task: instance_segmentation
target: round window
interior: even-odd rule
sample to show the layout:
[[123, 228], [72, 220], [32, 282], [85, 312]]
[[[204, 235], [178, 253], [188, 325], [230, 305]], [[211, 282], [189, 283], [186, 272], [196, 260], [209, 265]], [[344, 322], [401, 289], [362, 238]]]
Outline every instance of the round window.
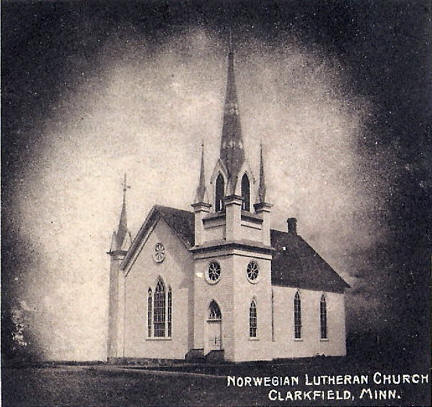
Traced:
[[248, 280], [255, 283], [257, 281], [259, 273], [259, 267], [256, 261], [250, 261], [247, 267], [247, 276]]
[[154, 248], [154, 252], [153, 256], [154, 260], [158, 263], [161, 263], [165, 258], [165, 249], [162, 243], [157, 243]]
[[215, 283], [219, 281], [221, 274], [221, 267], [219, 263], [215, 261], [214, 261], [209, 264], [209, 266], [207, 272], [207, 278], [209, 282], [214, 284]]

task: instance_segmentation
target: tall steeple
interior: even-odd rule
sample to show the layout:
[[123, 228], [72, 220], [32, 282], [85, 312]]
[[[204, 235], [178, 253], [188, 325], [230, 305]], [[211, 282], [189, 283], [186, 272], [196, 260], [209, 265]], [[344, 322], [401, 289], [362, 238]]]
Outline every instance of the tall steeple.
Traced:
[[206, 188], [205, 181], [204, 160], [204, 143], [201, 144], [202, 149], [201, 160], [200, 174], [198, 188], [197, 186], [194, 202], [197, 203], [208, 203], [207, 191]]
[[266, 194], [266, 190], [265, 177], [264, 170], [263, 153], [262, 142], [260, 145], [260, 176], [259, 180], [258, 197], [258, 203], [263, 203], [265, 202]]
[[224, 164], [228, 172], [229, 181], [235, 184], [238, 173], [245, 159], [244, 148], [241, 132], [241, 128], [234, 72], [234, 55], [231, 36], [230, 34], [230, 40], [228, 57], [227, 84], [224, 110], [222, 134], [221, 142], [220, 157]]
[[131, 187], [127, 185], [126, 173], [123, 182], [123, 200], [121, 213], [117, 230], [113, 232], [110, 251], [107, 254], [111, 257], [110, 266], [109, 300], [108, 317], [107, 357], [108, 361], [124, 356], [123, 333], [124, 319], [124, 305], [122, 302], [124, 298], [125, 280], [121, 268], [121, 264], [131, 245], [131, 235], [127, 227], [126, 198], [126, 190]]

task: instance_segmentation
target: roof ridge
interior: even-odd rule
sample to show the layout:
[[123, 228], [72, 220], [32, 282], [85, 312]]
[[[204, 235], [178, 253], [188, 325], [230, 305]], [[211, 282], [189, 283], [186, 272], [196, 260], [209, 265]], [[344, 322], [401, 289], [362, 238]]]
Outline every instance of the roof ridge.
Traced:
[[157, 204], [153, 205], [154, 206], [152, 207], [156, 209], [162, 208], [163, 209], [168, 209], [172, 210], [185, 212], [191, 214], [193, 214], [193, 212], [185, 209], [181, 209], [169, 206]]

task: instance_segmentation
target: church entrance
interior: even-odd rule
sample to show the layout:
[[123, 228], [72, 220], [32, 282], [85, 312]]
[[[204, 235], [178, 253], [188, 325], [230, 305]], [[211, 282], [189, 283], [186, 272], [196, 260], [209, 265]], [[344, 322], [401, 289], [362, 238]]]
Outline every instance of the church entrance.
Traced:
[[222, 317], [220, 309], [218, 305], [215, 301], [211, 301], [208, 312], [208, 318], [206, 322], [205, 329], [205, 338], [204, 355], [214, 350], [222, 350]]

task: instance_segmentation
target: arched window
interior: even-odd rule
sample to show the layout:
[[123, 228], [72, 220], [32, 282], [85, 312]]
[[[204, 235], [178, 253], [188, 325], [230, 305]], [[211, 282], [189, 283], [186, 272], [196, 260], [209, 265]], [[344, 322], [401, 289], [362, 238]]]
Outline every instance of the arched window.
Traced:
[[217, 303], [213, 300], [212, 300], [209, 306], [209, 320], [221, 320], [221, 318], [222, 318], [220, 309]]
[[222, 175], [223, 174], [219, 174], [216, 181], [215, 205], [215, 211], [218, 212], [222, 211], [224, 208], [224, 201], [223, 203], [224, 195], [224, 190], [225, 188], [224, 183], [224, 179]]
[[147, 324], [148, 332], [148, 337], [151, 337], [152, 327], [152, 292], [151, 288], [149, 288], [148, 293], [148, 316]]
[[167, 317], [167, 321], [168, 337], [171, 337], [172, 331], [172, 292], [171, 287], [169, 287], [168, 292], [168, 298], [167, 303], [168, 301]]
[[249, 310], [249, 334], [251, 338], [256, 338], [257, 336], [257, 311], [256, 304], [254, 300], [252, 300]]
[[301, 338], [301, 301], [299, 293], [298, 292], [295, 294], [294, 301], [294, 336], [297, 340]]
[[327, 339], [327, 314], [326, 299], [324, 295], [324, 293], [321, 297], [320, 304], [320, 325], [321, 339]]
[[158, 280], [155, 291], [154, 298], [154, 337], [165, 337], [165, 287], [162, 280]]
[[250, 183], [247, 174], [244, 174], [241, 181], [241, 195], [243, 199], [242, 205], [242, 209], [246, 211], [250, 211]]

